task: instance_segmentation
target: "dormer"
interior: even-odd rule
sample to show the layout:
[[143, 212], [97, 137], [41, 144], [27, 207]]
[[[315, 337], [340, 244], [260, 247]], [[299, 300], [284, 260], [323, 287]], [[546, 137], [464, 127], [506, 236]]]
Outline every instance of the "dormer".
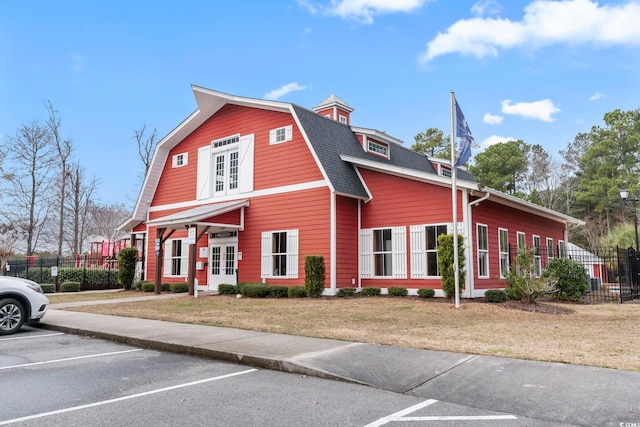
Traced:
[[373, 129], [354, 127], [352, 125], [351, 129], [355, 134], [362, 147], [365, 152], [388, 159], [392, 157], [391, 150], [393, 145], [403, 145], [402, 141], [383, 132]]
[[445, 177], [451, 177], [452, 173], [451, 162], [446, 159], [437, 158], [433, 157], [427, 157], [439, 175]]
[[354, 111], [354, 109], [334, 94], [333, 94], [313, 107], [313, 111], [321, 115], [339, 122], [346, 125], [350, 125], [350, 113]]

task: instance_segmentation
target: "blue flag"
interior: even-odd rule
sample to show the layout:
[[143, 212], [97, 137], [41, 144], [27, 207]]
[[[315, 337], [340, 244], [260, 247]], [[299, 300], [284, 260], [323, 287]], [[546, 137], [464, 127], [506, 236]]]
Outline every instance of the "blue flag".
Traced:
[[455, 167], [461, 166], [469, 160], [471, 155], [471, 147], [477, 147], [466, 120], [456, 99], [455, 103], [456, 105], [456, 135], [460, 140], [460, 145], [458, 151], [458, 156], [455, 165]]

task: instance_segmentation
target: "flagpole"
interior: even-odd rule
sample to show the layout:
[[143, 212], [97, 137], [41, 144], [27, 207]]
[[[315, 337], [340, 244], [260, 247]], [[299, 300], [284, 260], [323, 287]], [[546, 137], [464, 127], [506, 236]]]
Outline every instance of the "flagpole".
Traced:
[[450, 130], [451, 156], [452, 193], [452, 210], [453, 232], [453, 243], [454, 263], [453, 263], [455, 287], [455, 308], [460, 308], [460, 298], [459, 275], [459, 271], [458, 266], [459, 262], [458, 243], [457, 210], [457, 172], [456, 161], [455, 138], [456, 111], [455, 104], [455, 95], [454, 91], [450, 91], [450, 98], [451, 119]]

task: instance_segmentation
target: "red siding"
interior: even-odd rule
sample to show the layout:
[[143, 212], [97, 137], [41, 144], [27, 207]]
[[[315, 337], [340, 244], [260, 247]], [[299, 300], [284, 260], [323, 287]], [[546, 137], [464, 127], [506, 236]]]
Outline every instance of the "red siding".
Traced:
[[357, 285], [358, 271], [358, 200], [337, 196], [336, 201], [336, 288], [353, 287], [352, 281], [354, 278]]

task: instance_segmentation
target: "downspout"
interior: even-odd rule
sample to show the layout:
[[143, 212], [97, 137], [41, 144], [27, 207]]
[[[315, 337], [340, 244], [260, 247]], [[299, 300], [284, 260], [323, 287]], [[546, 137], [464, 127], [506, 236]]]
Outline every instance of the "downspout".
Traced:
[[462, 202], [464, 207], [463, 212], [463, 234], [467, 240], [465, 244], [465, 250], [464, 248], [466, 262], [465, 281], [467, 285], [464, 293], [468, 293], [468, 298], [473, 299], [474, 283], [474, 272], [472, 259], [471, 240], [472, 236], [471, 223], [472, 225], [471, 209], [469, 203], [469, 194], [468, 190], [462, 192]]

